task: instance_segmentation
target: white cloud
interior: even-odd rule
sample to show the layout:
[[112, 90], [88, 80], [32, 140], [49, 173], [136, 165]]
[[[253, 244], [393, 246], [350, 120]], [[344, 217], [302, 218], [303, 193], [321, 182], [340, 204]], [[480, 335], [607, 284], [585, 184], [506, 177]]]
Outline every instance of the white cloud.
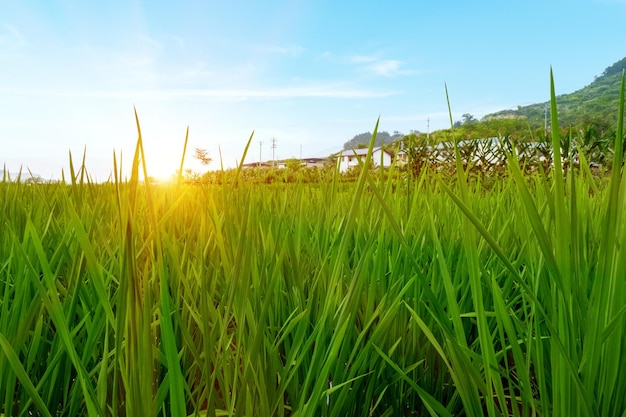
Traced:
[[6, 88], [0, 90], [0, 94], [7, 95], [80, 98], [125, 99], [185, 100], [183, 99], [203, 98], [221, 100], [245, 100], [250, 99], [261, 100], [307, 98], [371, 98], [386, 97], [399, 94], [395, 91], [385, 90], [372, 90], [331, 85], [313, 85], [307, 86], [248, 89], [182, 89], [137, 91], [127, 90], [82, 90], [60, 89]]
[[347, 58], [349, 63], [357, 66], [369, 74], [374, 76], [391, 77], [402, 75], [408, 75], [414, 73], [414, 71], [403, 69], [404, 62], [399, 60], [391, 59], [383, 59], [376, 55], [354, 55]]
[[202, 66], [199, 66], [199, 67], [192, 69], [183, 70], [179, 75], [180, 78], [188, 79], [203, 78], [209, 78], [215, 74], [216, 73], [206, 70], [204, 70]]
[[184, 38], [180, 36], [174, 35], [170, 35], [166, 37], [175, 44], [181, 50], [185, 50], [186, 48], [186, 43]]
[[139, 44], [144, 50], [148, 51], [159, 52], [163, 50], [162, 44], [154, 38], [149, 36], [145, 34], [141, 34], [139, 37]]
[[202, 63], [198, 63], [192, 67], [181, 70], [176, 76], [179, 78], [186, 79], [209, 78], [219, 75], [214, 71], [212, 71], [206, 68], [206, 65]]
[[350, 62], [356, 64], [370, 63], [375, 62], [379, 60], [379, 58], [375, 56], [359, 55], [356, 55], [349, 57]]
[[378, 76], [391, 77], [402, 75], [407, 75], [413, 73], [413, 71], [401, 69], [403, 62], [398, 60], [380, 60], [366, 66], [365, 69], [371, 73]]
[[20, 47], [26, 45], [27, 43], [26, 39], [20, 31], [13, 26], [8, 24], [3, 25], [3, 30], [0, 30], [0, 45], [15, 46]]
[[302, 54], [305, 50], [305, 48], [299, 45], [287, 45], [283, 46], [279, 45], [268, 45], [264, 46], [261, 46], [257, 49], [262, 53], [274, 54], [288, 56], [298, 56]]

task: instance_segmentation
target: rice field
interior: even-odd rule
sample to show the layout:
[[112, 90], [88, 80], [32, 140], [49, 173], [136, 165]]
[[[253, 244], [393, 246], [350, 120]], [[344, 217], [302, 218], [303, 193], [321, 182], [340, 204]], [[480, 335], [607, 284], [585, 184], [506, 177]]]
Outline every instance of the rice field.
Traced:
[[[65, 183], [29, 185], [3, 179], [0, 189], [0, 416], [28, 415], [151, 416], [626, 416], [626, 264], [625, 201], [626, 184], [622, 172], [624, 93], [623, 85], [613, 168], [609, 178], [594, 177], [581, 158], [581, 169], [562, 169], [558, 129], [554, 129], [554, 167], [547, 174], [526, 175], [513, 154], [508, 157], [508, 174], [487, 188], [479, 175], [470, 177], [459, 161], [454, 180], [424, 169], [418, 177], [399, 180], [363, 168], [356, 183], [294, 184], [261, 186], [239, 181], [226, 185], [153, 185], [139, 180], [148, 177], [140, 132], [131, 178], [100, 184], [91, 183], [84, 164], [71, 169]], [[553, 88], [552, 115], [557, 115]]]

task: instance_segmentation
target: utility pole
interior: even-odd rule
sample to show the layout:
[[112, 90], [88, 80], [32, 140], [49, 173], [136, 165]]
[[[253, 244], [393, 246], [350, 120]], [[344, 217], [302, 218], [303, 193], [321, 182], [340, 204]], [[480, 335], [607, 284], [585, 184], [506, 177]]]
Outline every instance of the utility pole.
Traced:
[[276, 139], [274, 138], [272, 138], [272, 154], [273, 168], [275, 168], [275, 150], [277, 146], [276, 143]]
[[261, 166], [262, 158], [262, 149], [263, 141], [259, 141], [260, 148], [259, 155], [259, 162], [258, 166], [260, 167]]

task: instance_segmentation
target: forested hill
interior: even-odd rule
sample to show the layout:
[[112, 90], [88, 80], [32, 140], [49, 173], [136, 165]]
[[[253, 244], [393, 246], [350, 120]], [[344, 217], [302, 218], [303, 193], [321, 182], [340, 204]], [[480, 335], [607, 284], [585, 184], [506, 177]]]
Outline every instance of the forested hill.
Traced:
[[[361, 147], [367, 147], [371, 140], [372, 136], [372, 132], [366, 132], [354, 136], [352, 139], [344, 143], [343, 148], [345, 150], [355, 149]], [[375, 146], [380, 146], [391, 143], [395, 141], [400, 140], [404, 135], [397, 131], [394, 131], [392, 135], [385, 131], [379, 131], [376, 136]]]
[[[557, 101], [559, 113], [559, 124], [564, 127], [586, 125], [592, 124], [601, 129], [614, 127], [616, 122], [622, 71], [626, 70], [626, 57], [605, 69], [601, 75], [596, 77], [593, 82], [581, 89], [572, 93], [557, 96]], [[488, 120], [504, 118], [523, 118], [527, 120], [531, 127], [537, 128], [543, 126], [545, 122], [546, 108], [549, 113], [549, 101], [520, 107], [516, 110], [506, 110], [484, 116], [483, 120]]]
[[[557, 96], [559, 125], [563, 127], [582, 126], [592, 127], [600, 135], [611, 134], [616, 125], [622, 72], [626, 70], [626, 57], [608, 67], [588, 85], [581, 89], [572, 93]], [[463, 115], [463, 119], [455, 122], [454, 136], [463, 139], [482, 138], [501, 135], [514, 135], [520, 138], [534, 131], [542, 131], [546, 124], [550, 124], [550, 102], [544, 102], [525, 106], [520, 106], [515, 110], [505, 110], [484, 116], [481, 120], [477, 120], [470, 114]], [[407, 137], [396, 131], [392, 135], [387, 132], [379, 132], [375, 146], [411, 141], [422, 134], [413, 130]], [[343, 145], [344, 149], [366, 147], [371, 138], [371, 132], [357, 135]], [[444, 140], [449, 140], [450, 130], [446, 129], [430, 133], [429, 140], [435, 143]]]

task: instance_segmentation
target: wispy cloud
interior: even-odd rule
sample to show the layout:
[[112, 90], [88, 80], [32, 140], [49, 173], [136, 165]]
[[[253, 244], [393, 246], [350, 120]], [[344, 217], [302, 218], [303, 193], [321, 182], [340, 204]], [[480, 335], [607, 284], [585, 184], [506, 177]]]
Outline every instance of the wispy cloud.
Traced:
[[182, 70], [179, 74], [179, 78], [188, 79], [209, 78], [215, 75], [215, 72], [205, 69], [203, 65], [199, 65], [194, 68]]
[[302, 54], [305, 50], [305, 48], [299, 45], [266, 45], [258, 47], [258, 51], [262, 53], [281, 55], [288, 56], [298, 56]]
[[379, 60], [379, 57], [375, 56], [361, 55], [355, 55], [350, 57], [349, 56], [349, 61], [354, 64], [358, 64], [369, 63], [375, 62]]
[[0, 30], [0, 45], [16, 46], [20, 47], [26, 45], [27, 43], [26, 39], [20, 31], [13, 26], [9, 24], [5, 24]]
[[374, 75], [388, 77], [392, 77], [402, 75], [409, 75], [415, 72], [413, 71], [402, 68], [404, 62], [397, 60], [380, 60], [372, 63], [372, 64], [365, 66], [365, 69]]
[[186, 42], [184, 38], [180, 36], [176, 35], [170, 35], [166, 37], [172, 42], [181, 50], [187, 49], [186, 48]]
[[143, 49], [147, 51], [157, 51], [159, 52], [163, 50], [163, 46], [162, 46], [161, 42], [154, 38], [145, 34], [141, 34], [138, 39], [139, 41], [139, 46]]
[[248, 89], [181, 89], [140, 91], [122, 90], [101, 91], [91, 90], [51, 89], [10, 88], [0, 89], [0, 94], [7, 95], [60, 97], [77, 98], [129, 99], [183, 100], [187, 99], [202, 98], [222, 100], [245, 100], [249, 99], [264, 100], [306, 98], [336, 98], [345, 99], [386, 97], [399, 94], [397, 91], [383, 90], [373, 90], [325, 85], [305, 86], [270, 88]]
[[388, 78], [403, 75], [409, 75], [415, 72], [414, 71], [403, 68], [405, 62], [394, 59], [383, 59], [378, 55], [353, 55], [348, 58], [349, 63], [356, 66], [370, 75], [375, 76], [380, 76]]

